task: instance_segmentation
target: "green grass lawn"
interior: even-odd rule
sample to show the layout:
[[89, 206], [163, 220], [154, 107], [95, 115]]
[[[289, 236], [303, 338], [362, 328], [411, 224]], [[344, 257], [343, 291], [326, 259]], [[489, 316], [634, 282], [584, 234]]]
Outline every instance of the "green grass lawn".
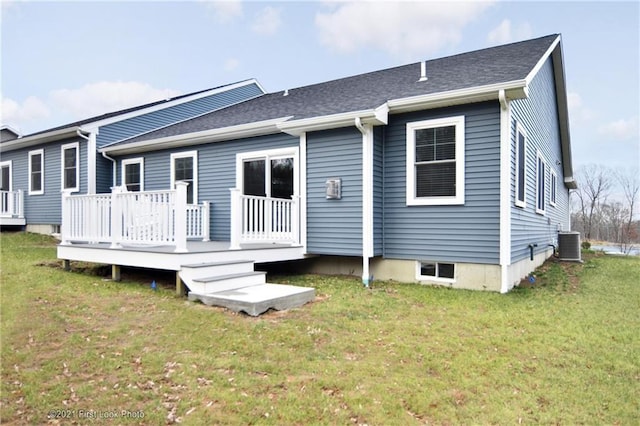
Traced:
[[[184, 424], [533, 424], [637, 424], [640, 412], [640, 259], [588, 254], [584, 265], [548, 263], [538, 271], [536, 284], [530, 288], [519, 288], [505, 295], [375, 281], [371, 290], [364, 289], [358, 279], [342, 277], [296, 276], [271, 276], [269, 281], [315, 286], [317, 301], [289, 312], [271, 312], [256, 318], [189, 302], [176, 296], [170, 286], [151, 291], [148, 280], [113, 283], [85, 268], [82, 272], [66, 272], [55, 266], [55, 242], [34, 234], [1, 234], [1, 420], [3, 424], [85, 424], [117, 416], [114, 424], [161, 424], [180, 421]], [[51, 414], [68, 418], [47, 419]]]

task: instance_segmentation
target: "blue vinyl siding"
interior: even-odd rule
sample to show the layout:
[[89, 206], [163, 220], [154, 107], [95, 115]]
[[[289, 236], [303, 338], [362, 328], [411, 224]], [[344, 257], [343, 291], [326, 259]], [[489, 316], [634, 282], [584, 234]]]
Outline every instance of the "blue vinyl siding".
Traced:
[[254, 83], [234, 89], [162, 109], [157, 111], [120, 121], [101, 127], [97, 140], [97, 146], [100, 148], [110, 143], [141, 134], [203, 114], [226, 107], [262, 94], [261, 88]]
[[[307, 248], [309, 253], [316, 254], [355, 256], [362, 255], [362, 134], [355, 127], [307, 133]], [[342, 200], [326, 200], [326, 180], [330, 178], [342, 178]]]
[[[384, 256], [388, 258], [495, 264], [499, 263], [499, 233], [500, 121], [499, 106], [497, 102], [481, 103], [391, 116], [386, 132], [384, 150]], [[435, 206], [406, 206], [406, 123], [428, 119], [443, 118], [460, 115], [465, 115], [465, 205]]]
[[[511, 263], [516, 262], [529, 256], [529, 244], [537, 244], [536, 252], [543, 252], [549, 248], [548, 244], [555, 243], [557, 238], [557, 231], [561, 228], [567, 232], [570, 226], [569, 199], [569, 190], [563, 185], [564, 179], [561, 164], [561, 146], [553, 71], [551, 58], [550, 57], [530, 84], [528, 98], [512, 102], [511, 109]], [[515, 169], [516, 163], [515, 159], [516, 129], [517, 123], [523, 127], [527, 138], [526, 167], [525, 208], [515, 207]], [[546, 163], [545, 188], [546, 209], [544, 215], [536, 214], [536, 167], [538, 150], [542, 153]], [[551, 170], [557, 174], [557, 197], [556, 206], [550, 205]]]
[[384, 127], [376, 127], [374, 130], [374, 148], [373, 152], [374, 156], [373, 165], [373, 202], [374, 208], [373, 229], [374, 255], [379, 256], [383, 254], [383, 227], [384, 216], [383, 211], [383, 199], [384, 193], [383, 189], [384, 171], [383, 155], [384, 131]]
[[[12, 186], [15, 191], [20, 190], [24, 191], [24, 207], [27, 224], [61, 224], [61, 199], [62, 195], [61, 146], [68, 143], [79, 142], [79, 163], [80, 191], [72, 194], [85, 194], [87, 190], [87, 145], [85, 139], [71, 138], [65, 140], [23, 149], [2, 153], [2, 161], [12, 161]], [[44, 195], [29, 195], [29, 179], [28, 172], [29, 152], [44, 149]]]
[[129, 158], [144, 157], [144, 189], [148, 191], [169, 189], [171, 180], [170, 173], [170, 157], [173, 152], [198, 151], [198, 194], [199, 202], [207, 201], [211, 202], [210, 232], [212, 240], [228, 241], [230, 237], [230, 188], [236, 187], [236, 154], [239, 153], [299, 146], [299, 138], [284, 134], [277, 134], [224, 142], [220, 142], [177, 149], [152, 152], [127, 156], [118, 158], [118, 184], [121, 184], [121, 160]]

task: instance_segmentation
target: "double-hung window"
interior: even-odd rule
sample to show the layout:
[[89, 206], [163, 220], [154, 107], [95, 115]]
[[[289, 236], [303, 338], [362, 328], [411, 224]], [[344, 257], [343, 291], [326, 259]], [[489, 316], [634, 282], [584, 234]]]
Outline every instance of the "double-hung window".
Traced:
[[79, 144], [77, 143], [66, 144], [61, 147], [61, 160], [62, 168], [61, 172], [62, 188], [64, 190], [75, 192], [79, 191]]
[[464, 160], [465, 126], [464, 116], [459, 116], [440, 119], [429, 120], [408, 123], [406, 127], [407, 150], [406, 155], [407, 177], [406, 200], [407, 205], [441, 205], [464, 204]]
[[536, 183], [536, 213], [541, 214], [545, 214], [546, 206], [546, 163], [542, 155], [539, 151], [537, 154]]
[[197, 191], [198, 187], [197, 174], [198, 176], [197, 151], [189, 151], [185, 152], [171, 154], [171, 186], [174, 187], [176, 182], [181, 181], [188, 183], [187, 192], [187, 203], [192, 204], [197, 203], [198, 197]]
[[126, 187], [127, 191], [134, 192], [144, 191], [144, 162], [143, 158], [134, 158], [132, 159], [127, 159], [122, 161], [122, 184]]
[[515, 205], [521, 207], [526, 207], [526, 165], [527, 151], [526, 136], [522, 128], [518, 124], [516, 132], [516, 196]]
[[28, 167], [29, 181], [29, 195], [40, 195], [44, 194], [44, 149], [39, 149], [41, 150], [30, 151], [28, 155], [29, 159]]

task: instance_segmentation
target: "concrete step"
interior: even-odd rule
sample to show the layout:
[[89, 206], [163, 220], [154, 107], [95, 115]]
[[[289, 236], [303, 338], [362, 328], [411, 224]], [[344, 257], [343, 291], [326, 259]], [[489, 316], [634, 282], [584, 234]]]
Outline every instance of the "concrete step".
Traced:
[[[212, 277], [217, 277], [241, 274], [249, 274], [254, 272], [254, 262], [250, 260], [237, 260], [239, 261], [213, 262], [183, 265], [179, 273], [182, 280], [191, 291], [206, 291], [204, 283], [208, 280], [213, 281]], [[252, 281], [247, 284], [255, 283]]]
[[211, 306], [220, 306], [225, 307], [235, 312], [242, 311], [252, 316], [257, 316], [265, 312], [270, 309], [285, 310], [299, 307], [311, 301], [315, 298], [315, 288], [303, 287], [279, 284], [272, 284], [266, 283], [222, 291], [202, 293], [193, 292], [189, 293], [189, 300], [194, 301], [200, 301], [205, 304]]
[[206, 277], [197, 278], [192, 280], [192, 286], [189, 290], [202, 293], [217, 292], [261, 284], [266, 283], [266, 272], [256, 271], [252, 271], [250, 272], [246, 272], [223, 275], [217, 275]]

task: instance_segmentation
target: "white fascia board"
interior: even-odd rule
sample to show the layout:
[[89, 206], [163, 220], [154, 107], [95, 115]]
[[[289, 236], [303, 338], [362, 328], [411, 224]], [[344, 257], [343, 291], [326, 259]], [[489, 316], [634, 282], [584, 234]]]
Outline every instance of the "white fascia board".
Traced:
[[262, 91], [262, 88], [255, 79], [252, 79], [240, 82], [199, 93], [174, 100], [168, 100], [165, 102], [142, 109], [104, 119], [82, 125], [84, 130], [91, 131], [106, 125], [153, 112], [167, 108], [169, 106], [174, 106], [209, 96], [252, 84], [257, 84]]
[[155, 139], [109, 146], [100, 149], [99, 152], [107, 154], [121, 155], [166, 149], [170, 148], [183, 147], [215, 142], [239, 139], [269, 134], [279, 133], [278, 125], [291, 117], [283, 117], [274, 119], [251, 123], [184, 134]]
[[537, 74], [551, 54], [553, 53], [556, 47], [560, 42], [560, 36], [558, 36], [547, 50], [541, 57], [536, 64], [532, 69], [525, 79], [528, 86], [533, 79]]
[[363, 124], [380, 125], [388, 123], [388, 107], [386, 103], [376, 108], [369, 110], [364, 110], [321, 116], [289, 121], [281, 123], [278, 127], [282, 132], [295, 136], [299, 136], [303, 133], [337, 128], [354, 126], [355, 119], [359, 118]]
[[396, 113], [409, 112], [424, 109], [438, 108], [439, 107], [491, 100], [498, 100], [498, 95], [500, 90], [505, 90], [506, 98], [510, 100], [526, 98], [528, 94], [527, 87], [527, 82], [524, 80], [516, 80], [509, 82], [475, 87], [410, 97], [391, 100], [387, 102], [391, 113]]
[[17, 139], [4, 142], [0, 145], [0, 151], [6, 152], [28, 147], [30, 147], [71, 137], [77, 136], [77, 131], [82, 129], [76, 125], [72, 127], [66, 128]]

